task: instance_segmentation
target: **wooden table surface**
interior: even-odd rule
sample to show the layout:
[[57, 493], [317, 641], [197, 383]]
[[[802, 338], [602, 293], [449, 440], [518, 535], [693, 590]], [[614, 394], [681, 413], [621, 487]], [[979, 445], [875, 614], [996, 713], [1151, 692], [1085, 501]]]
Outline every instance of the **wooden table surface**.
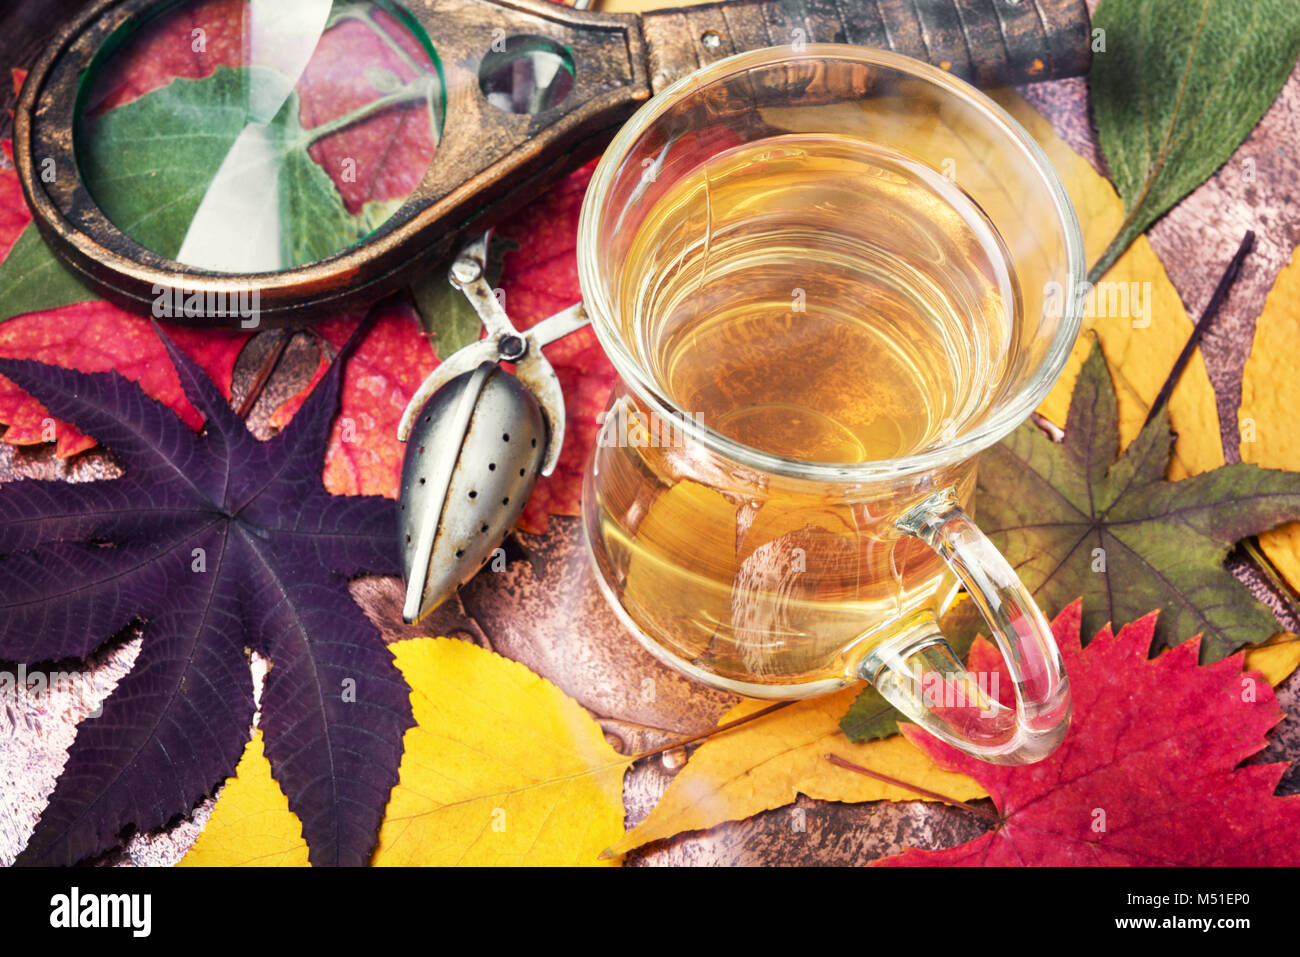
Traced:
[[[535, 561], [513, 563], [505, 573], [478, 577], [417, 633], [439, 632], [470, 640], [520, 661], [551, 680], [596, 715], [619, 750], [636, 751], [710, 727], [736, 699], [698, 686], [659, 665], [623, 632], [594, 586], [575, 519], [553, 519], [548, 534], [525, 539]], [[1300, 238], [1300, 68], [1256, 130], [1227, 165], [1148, 233], [1190, 315], [1198, 315], [1247, 228], [1258, 232], [1257, 244], [1202, 350], [1217, 397], [1227, 460], [1238, 460], [1236, 422], [1242, 368], [1250, 350], [1254, 324], [1275, 278]], [[979, 820], [958, 809], [918, 802], [848, 805], [799, 798], [800, 819], [788, 807], [653, 845], [629, 855], [628, 864], [852, 864], [897, 852], [902, 846], [941, 847], [968, 840], [984, 829]], [[0, 786], [13, 793], [0, 792], [0, 864], [7, 863], [25, 841], [71, 740], [75, 722], [85, 710], [67, 696], [39, 703], [11, 696], [0, 702]], [[59, 20], [82, 4], [76, 0], [10, 0], [0, 15], [0, 65], [25, 67]], [[1021, 89], [1072, 146], [1100, 169], [1083, 80], [1065, 80]], [[46, 450], [20, 451], [0, 446], [0, 477], [105, 474], [107, 465], [95, 451], [61, 464]], [[170, 863], [184, 853], [210, 809], [210, 801], [170, 832], [135, 838], [114, 863]], [[354, 583], [354, 594], [391, 641], [417, 632], [400, 625], [401, 582], [374, 578]], [[667, 786], [676, 765], [671, 755], [646, 762], [628, 774], [625, 791], [629, 826], [640, 820]], [[279, 399], [291, 394], [315, 365], [314, 353], [305, 341], [296, 343], [249, 421], [256, 429]], [[130, 641], [102, 653], [83, 685], [102, 692], [129, 667], [135, 648]], [[1295, 760], [1300, 754], [1300, 729], [1285, 721], [1257, 761]], [[1277, 690], [1283, 710], [1294, 714], [1300, 697], [1300, 674]], [[236, 395], [243, 392], [258, 361], [254, 353], [243, 358], [236, 373]], [[655, 6], [642, 0], [607, 0], [602, 10], [634, 10]], [[1290, 770], [1279, 791], [1300, 792], [1300, 772]], [[642, 700], [642, 681], [654, 680], [654, 702]], [[1241, 174], [1246, 158], [1255, 161], [1253, 182]], [[9, 136], [6, 115], [0, 135]]]

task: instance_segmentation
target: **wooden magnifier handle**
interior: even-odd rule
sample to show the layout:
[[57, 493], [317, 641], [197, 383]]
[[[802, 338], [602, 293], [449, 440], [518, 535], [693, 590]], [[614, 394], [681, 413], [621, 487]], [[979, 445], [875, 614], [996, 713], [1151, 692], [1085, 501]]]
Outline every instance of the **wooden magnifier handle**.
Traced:
[[641, 14], [642, 31], [648, 47], [650, 80], [654, 92], [706, 64], [744, 50], [791, 44], [835, 42], [882, 48], [929, 62], [981, 87], [1021, 84], [1087, 73], [1090, 61], [1090, 21], [1084, 0], [729, 0]]

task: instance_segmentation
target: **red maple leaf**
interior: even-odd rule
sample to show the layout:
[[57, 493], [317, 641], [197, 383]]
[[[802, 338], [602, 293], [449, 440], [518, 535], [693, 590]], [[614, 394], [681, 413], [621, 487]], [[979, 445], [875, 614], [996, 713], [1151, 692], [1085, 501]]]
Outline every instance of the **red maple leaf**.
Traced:
[[[385, 301], [373, 327], [349, 358], [345, 371], [340, 411], [333, 428], [325, 464], [324, 483], [327, 490], [336, 495], [376, 494], [396, 498], [405, 446], [396, 437], [397, 424], [411, 396], [438, 362], [410, 309], [398, 300]], [[355, 315], [323, 321], [315, 329], [336, 350], [344, 344], [361, 320]], [[278, 408], [269, 420], [273, 428], [285, 426], [317, 381], [329, 367], [331, 357], [323, 355], [314, 379], [298, 396]]]
[[[1017, 767], [996, 766], [971, 758], [915, 727], [905, 725], [903, 733], [943, 768], [972, 776], [990, 793], [1000, 818], [993, 830], [961, 846], [939, 851], [910, 850], [875, 863], [888, 866], [1107, 865], [1294, 865], [1300, 863], [1300, 797], [1280, 797], [1273, 794], [1287, 764], [1237, 766], [1266, 746], [1266, 733], [1284, 717], [1268, 682], [1258, 672], [1242, 672], [1243, 654], [1198, 667], [1199, 637], [1149, 659], [1156, 618], [1155, 612], [1113, 634], [1108, 625], [1083, 650], [1080, 646], [1081, 603], [1076, 601], [1057, 617], [1052, 626], [1071, 682], [1075, 712], [1070, 732], [1057, 751], [1039, 764]], [[1001, 658], [991, 643], [980, 638], [973, 647], [968, 669], [977, 674], [998, 672], [1000, 691], [1012, 688]]]

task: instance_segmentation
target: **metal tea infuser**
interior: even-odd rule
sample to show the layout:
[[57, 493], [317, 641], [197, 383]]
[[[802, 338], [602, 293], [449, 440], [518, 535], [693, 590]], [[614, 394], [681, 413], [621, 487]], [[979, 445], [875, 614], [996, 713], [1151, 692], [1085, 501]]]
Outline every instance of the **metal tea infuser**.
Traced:
[[[565, 407], [559, 381], [541, 348], [589, 323], [580, 302], [523, 332], [515, 329], [485, 278], [489, 233], [467, 246], [451, 267], [449, 280], [470, 300], [488, 335], [450, 355], [424, 382], [408, 403], [398, 427], [398, 439], [407, 443], [400, 489], [404, 579], [407, 586], [402, 618], [409, 624], [421, 619], [487, 562], [516, 522], [539, 475], [550, 475], [557, 464], [565, 430]], [[500, 367], [500, 361], [514, 364], [514, 376]]]

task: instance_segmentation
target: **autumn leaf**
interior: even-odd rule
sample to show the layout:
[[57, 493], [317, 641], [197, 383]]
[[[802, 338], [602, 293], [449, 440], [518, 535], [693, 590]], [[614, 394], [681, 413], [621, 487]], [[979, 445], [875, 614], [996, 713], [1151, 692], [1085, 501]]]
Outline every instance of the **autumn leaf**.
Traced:
[[307, 845], [302, 836], [301, 824], [291, 810], [285, 794], [273, 777], [270, 765], [265, 756], [263, 734], [259, 728], [248, 743], [233, 777], [226, 783], [212, 812], [195, 844], [180, 862], [178, 866], [307, 866], [309, 862]]
[[[445, 359], [460, 349], [481, 339], [484, 331], [481, 320], [468, 298], [450, 283], [448, 273], [461, 252], [457, 250], [449, 259], [418, 276], [412, 283], [411, 291], [421, 323], [439, 357]], [[497, 237], [489, 245], [484, 276], [491, 287], [498, 287], [504, 268], [504, 257], [510, 250], [519, 248], [517, 243]]]
[[[1300, 350], [1300, 248], [1279, 274], [1256, 323], [1252, 351], [1243, 371], [1241, 403], [1238, 416], [1241, 460], [1266, 467], [1300, 471], [1300, 438], [1296, 426], [1296, 411], [1300, 406], [1300, 383], [1295, 374], [1295, 359]], [[1293, 523], [1260, 536], [1262, 550], [1294, 588], [1300, 586], [1300, 524]]]
[[1101, 0], [1092, 19], [1093, 27], [1103, 38], [1104, 48], [1093, 55], [1089, 85], [1099, 144], [1128, 212], [1115, 238], [1093, 268], [1089, 277], [1095, 283], [1135, 238], [1222, 165], [1263, 116], [1290, 75], [1300, 52], [1300, 6], [1292, 0], [1253, 0], [1245, 5], [1232, 0]]
[[[1100, 351], [1094, 349], [1075, 385], [1064, 442], [1058, 445], [1030, 422], [981, 455], [977, 492], [979, 525], [1011, 563], [1040, 606], [1050, 612], [1083, 595], [1084, 630], [1091, 635], [1109, 621], [1132, 621], [1151, 607], [1163, 612], [1155, 631], [1156, 647], [1168, 647], [1199, 633], [1206, 660], [1218, 660], [1243, 645], [1264, 641], [1278, 630], [1272, 614], [1223, 566], [1229, 551], [1238, 540], [1300, 516], [1300, 475], [1238, 463], [1173, 483], [1164, 479], [1173, 438], [1165, 418], [1156, 416], [1119, 458], [1115, 391]], [[972, 609], [957, 611], [945, 624], [968, 635], [980, 626]]]
[[[897, 735], [863, 744], [845, 744], [838, 721], [861, 688], [851, 687], [833, 694], [807, 699], [706, 740], [691, 756], [647, 818], [610, 847], [609, 854], [621, 854], [638, 846], [687, 831], [700, 830], [792, 803], [800, 793], [819, 800], [850, 802], [917, 799], [915, 793], [828, 764], [824, 757], [830, 749], [857, 763], [961, 801], [985, 796], [982, 790], [967, 776], [950, 774], [936, 766], [912, 744]], [[748, 700], [724, 715], [719, 724], [738, 720], [766, 706], [764, 702]]]
[[[179, 415], [185, 424], [197, 430], [204, 418], [186, 396], [165, 349], [146, 319], [126, 312], [101, 300], [20, 316], [0, 326], [0, 358], [31, 359], [85, 372], [116, 371]], [[0, 423], [9, 426], [2, 439], [10, 445], [30, 445], [57, 440], [57, 455], [67, 458], [98, 444], [73, 425], [51, 416], [45, 406], [8, 379], [0, 376]], [[205, 371], [228, 399], [235, 365], [249, 335], [239, 331], [174, 327], [172, 340]]]
[[[1092, 309], [1085, 308], [1081, 332], [1063, 372], [1038, 410], [1049, 420], [1064, 427], [1076, 379], [1095, 339], [1100, 343], [1111, 370], [1117, 391], [1120, 446], [1125, 449], [1135, 439], [1193, 327], [1178, 293], [1145, 237], [1139, 237], [1105, 275], [1108, 288], [1120, 289], [1120, 284], [1131, 293], [1127, 315], [1112, 314], [1108, 291], [1092, 300]], [[1091, 260], [1101, 255], [1124, 219], [1124, 205], [1111, 184], [1053, 132], [1051, 125], [1023, 99], [1010, 92], [996, 92], [992, 96], [1024, 126], [1043, 149], [1064, 183], [1083, 229], [1086, 256]], [[1169, 401], [1168, 418], [1177, 436], [1168, 474], [1169, 479], [1183, 478], [1224, 465], [1215, 394], [1199, 350], [1192, 357]], [[989, 175], [1000, 175], [1002, 170], [992, 169]]]
[[257, 442], [195, 362], [163, 338], [189, 398], [206, 420], [200, 436], [118, 373], [80, 373], [27, 360], [0, 360], [0, 372], [103, 440], [125, 470], [118, 479], [77, 484], [29, 480], [6, 484], [0, 499], [0, 659], [27, 663], [85, 657], [134, 620], [143, 619], [143, 643], [135, 663], [103, 705], [103, 717], [81, 723], [64, 770], [19, 863], [70, 865], [110, 848], [129, 825], [148, 832], [187, 812], [234, 768], [249, 732], [254, 708], [248, 649], [268, 657], [272, 666], [260, 701], [273, 771], [302, 820], [314, 863], [361, 863], [369, 854], [400, 760], [402, 735], [411, 722], [407, 689], [376, 629], [350, 597], [346, 581], [359, 573], [396, 574], [401, 564], [395, 539], [396, 504], [380, 497], [332, 497], [320, 485], [324, 445], [337, 409], [342, 366], [338, 361], [285, 430], [268, 443]]
[[[380, 495], [396, 499], [406, 445], [396, 438], [397, 424], [409, 399], [438, 362], [409, 307], [392, 298], [378, 308], [373, 327], [348, 360], [344, 375], [340, 412], [330, 436], [323, 478], [325, 488], [334, 495]], [[315, 331], [337, 351], [348, 341], [362, 319], [358, 315], [320, 321]], [[276, 430], [285, 426], [307, 395], [309, 388], [279, 407], [272, 415], [268, 424]], [[331, 360], [323, 355], [312, 384], [327, 373]]]
[[[1300, 798], [1273, 795], [1286, 764], [1237, 766], [1267, 745], [1266, 735], [1284, 716], [1270, 687], [1254, 673], [1243, 673], [1240, 655], [1198, 667], [1198, 640], [1189, 640], [1151, 660], [1147, 657], [1157, 629], [1155, 612], [1113, 634], [1107, 624], [1085, 648], [1080, 648], [1082, 609], [1076, 601], [1058, 616], [1052, 626], [1071, 681], [1074, 705], [1071, 729], [1062, 745], [1044, 761], [1025, 767], [996, 766], [973, 759], [912, 726], [902, 732], [947, 771], [971, 775], [988, 790], [1000, 817], [994, 830], [961, 846], [939, 851], [911, 850], [876, 863], [893, 866], [1105, 865], [1268, 866], [1300, 864]], [[1005, 699], [1012, 688], [999, 653], [982, 638], [974, 646], [969, 667], [978, 673], [998, 669]]]
[[[599, 863], [597, 855], [623, 832], [622, 778], [630, 760], [612, 750], [592, 717], [549, 682], [515, 662], [461, 640], [424, 638], [399, 642], [391, 646], [397, 664], [409, 684], [416, 726], [407, 731], [399, 781], [388, 804], [373, 865], [582, 865]], [[298, 822], [275, 785], [255, 737], [234, 777], [220, 794], [209, 822], [183, 864], [303, 864], [305, 855]]]
[[[29, 223], [4, 255], [4, 261], [0, 265], [0, 287], [5, 291], [0, 306], [0, 323], [18, 315], [91, 300], [96, 297], [67, 266], [50, 250], [34, 225]], [[6, 180], [17, 178], [11, 171], [0, 170], [0, 207], [23, 203], [20, 192], [6, 195], [3, 186]], [[0, 220], [0, 231], [7, 231], [10, 223]]]

